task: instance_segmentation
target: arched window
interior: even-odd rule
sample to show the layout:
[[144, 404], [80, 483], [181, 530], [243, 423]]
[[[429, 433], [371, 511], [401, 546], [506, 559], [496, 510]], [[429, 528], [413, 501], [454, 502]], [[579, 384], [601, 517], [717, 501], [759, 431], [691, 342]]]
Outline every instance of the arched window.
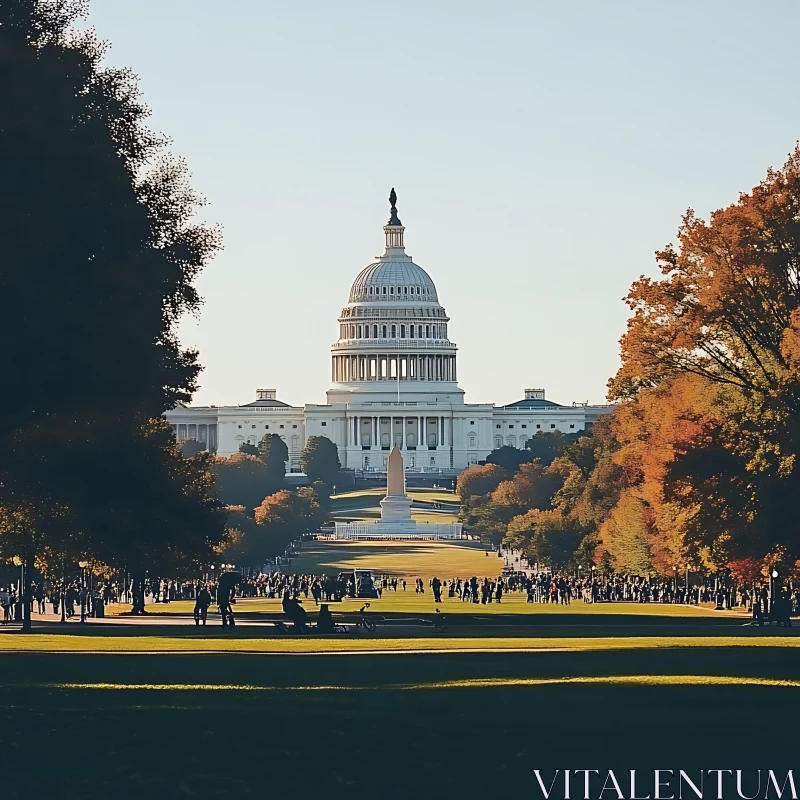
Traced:
[[496, 437], [494, 441], [495, 449], [499, 449], [503, 446], [503, 442], [502, 437]]
[[418, 327], [418, 338], [422, 338], [423, 329], [421, 324]]
[[425, 338], [430, 338], [430, 325], [426, 325], [425, 328]]
[[404, 287], [404, 289], [403, 294], [406, 295], [408, 294], [408, 287]]
[[363, 332], [365, 340], [369, 338], [369, 325], [364, 325]]
[[356, 326], [352, 325], [350, 327], [350, 339], [355, 338], [355, 327]]
[[385, 296], [387, 294], [387, 290], [385, 286], [382, 288], [382, 292]]
[[358, 325], [357, 336], [358, 339], [362, 338], [362, 334], [363, 328], [362, 330], [362, 325]]
[[516, 448], [516, 440], [515, 436], [511, 435], [510, 434], [507, 438], [507, 445], [510, 447]]
[[468, 437], [468, 446], [471, 448], [475, 448], [477, 439], [476, 435], [471, 433]]
[[396, 338], [396, 327], [397, 326], [393, 325], [391, 327], [391, 338]]
[[409, 329], [410, 338], [415, 338], [415, 325], [411, 325], [410, 324]]
[[390, 287], [390, 294], [394, 295], [394, 287], [392, 287], [394, 286]]
[[387, 336], [387, 327], [388, 326], [384, 325], [382, 327], [382, 338], [386, 338]]
[[378, 327], [377, 325], [373, 325], [373, 338], [378, 338]]
[[406, 336], [406, 327], [404, 324], [400, 326], [400, 338], [405, 338]]

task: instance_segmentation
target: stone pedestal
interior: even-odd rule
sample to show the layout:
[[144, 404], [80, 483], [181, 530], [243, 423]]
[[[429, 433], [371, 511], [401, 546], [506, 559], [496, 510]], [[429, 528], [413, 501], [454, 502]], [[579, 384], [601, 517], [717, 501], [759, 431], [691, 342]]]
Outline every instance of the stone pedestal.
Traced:
[[414, 527], [415, 523], [411, 518], [410, 512], [412, 501], [407, 495], [387, 495], [380, 501], [381, 511], [381, 521], [377, 524], [396, 523], [403, 523]]

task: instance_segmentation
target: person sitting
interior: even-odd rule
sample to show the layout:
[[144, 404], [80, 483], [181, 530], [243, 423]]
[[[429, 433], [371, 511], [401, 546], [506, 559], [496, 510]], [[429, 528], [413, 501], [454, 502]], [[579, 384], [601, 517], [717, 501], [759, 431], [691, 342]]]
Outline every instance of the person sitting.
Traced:
[[335, 632], [334, 620], [327, 604], [322, 604], [318, 614], [316, 629], [319, 633], [328, 634]]
[[293, 624], [296, 629], [301, 633], [306, 633], [306, 626], [308, 619], [307, 614], [299, 599], [291, 597], [288, 591], [284, 595], [282, 602], [282, 608], [287, 617]]

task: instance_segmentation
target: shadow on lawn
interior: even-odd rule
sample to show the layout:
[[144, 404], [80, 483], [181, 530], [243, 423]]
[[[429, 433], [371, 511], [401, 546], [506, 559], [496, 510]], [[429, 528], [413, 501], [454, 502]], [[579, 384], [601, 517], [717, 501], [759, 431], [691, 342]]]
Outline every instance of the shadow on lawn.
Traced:
[[796, 721], [800, 712], [800, 691], [792, 688], [748, 686], [633, 686], [620, 684], [479, 687], [451, 689], [346, 691], [212, 691], [56, 689], [30, 685], [42, 682], [215, 683], [285, 686], [342, 685], [365, 686], [474, 677], [655, 674], [699, 674], [798, 677], [797, 658], [782, 649], [717, 649], [694, 652], [676, 650], [575, 653], [295, 657], [225, 656], [3, 655], [3, 665], [4, 797], [102, 798], [121, 788], [134, 795], [287, 797], [322, 793], [326, 798], [431, 796], [446, 791], [449, 797], [538, 797], [531, 769], [608, 769], [789, 768], [794, 760]]

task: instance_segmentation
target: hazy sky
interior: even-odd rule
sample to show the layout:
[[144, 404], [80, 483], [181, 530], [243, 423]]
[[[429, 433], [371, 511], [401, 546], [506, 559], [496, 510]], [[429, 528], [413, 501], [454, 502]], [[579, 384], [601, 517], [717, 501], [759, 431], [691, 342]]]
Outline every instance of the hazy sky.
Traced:
[[800, 6], [795, 0], [696, 0], [572, 2], [437, 0], [278, 2], [267, 0], [93, 0], [90, 22], [112, 46], [108, 63], [133, 67], [153, 113], [152, 126], [172, 136], [174, 152], [188, 159], [195, 187], [210, 201], [203, 214], [224, 226], [225, 249], [198, 282], [206, 301], [200, 319], [182, 325], [183, 342], [199, 347], [204, 368], [196, 403], [237, 404], [254, 400], [255, 388], [278, 388], [278, 398], [294, 404], [323, 402], [329, 379], [329, 348], [337, 335], [337, 319], [356, 274], [382, 250], [388, 191], [395, 186], [409, 254], [433, 277], [459, 351], [459, 374], [469, 402], [512, 402], [528, 387], [544, 387], [556, 402], [604, 401], [606, 382], [618, 365], [618, 343], [628, 312], [621, 299], [636, 276], [655, 273], [653, 252], [674, 238], [680, 216], [689, 205], [705, 216], [759, 181], [769, 165], [780, 165], [800, 134], [797, 34]]

